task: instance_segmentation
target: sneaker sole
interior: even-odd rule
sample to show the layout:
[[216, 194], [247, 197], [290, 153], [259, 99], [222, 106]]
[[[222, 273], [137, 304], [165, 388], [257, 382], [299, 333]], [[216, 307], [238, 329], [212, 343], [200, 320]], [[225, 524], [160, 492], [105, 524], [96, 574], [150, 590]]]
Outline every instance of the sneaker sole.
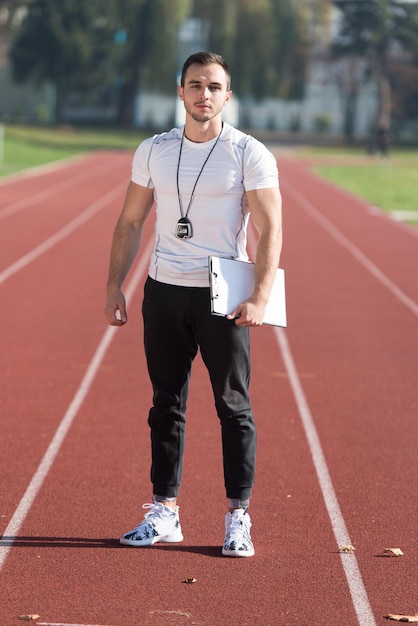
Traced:
[[242, 551], [228, 550], [224, 548], [222, 549], [222, 553], [224, 556], [233, 557], [245, 557], [250, 557], [254, 556], [255, 552], [254, 550]]
[[132, 539], [127, 539], [122, 536], [119, 540], [120, 544], [135, 547], [148, 547], [153, 545], [157, 543], [178, 543], [183, 541], [183, 536], [180, 532], [180, 534], [160, 537], [154, 537], [150, 540], [137, 541]]

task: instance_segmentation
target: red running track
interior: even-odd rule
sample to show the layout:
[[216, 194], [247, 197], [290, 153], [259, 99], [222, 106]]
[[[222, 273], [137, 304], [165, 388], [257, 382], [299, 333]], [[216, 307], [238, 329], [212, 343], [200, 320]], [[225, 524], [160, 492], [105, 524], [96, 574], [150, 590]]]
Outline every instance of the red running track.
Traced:
[[[0, 625], [13, 626], [21, 615], [38, 614], [37, 625], [152, 626], [168, 625], [228, 626], [377, 626], [388, 613], [418, 613], [417, 553], [418, 345], [418, 239], [416, 231], [399, 225], [366, 204], [320, 180], [295, 161], [279, 159], [284, 203], [285, 244], [281, 265], [286, 269], [289, 325], [285, 331], [266, 327], [252, 330], [252, 394], [259, 435], [257, 482], [251, 508], [256, 556], [252, 559], [227, 559], [220, 556], [225, 502], [221, 469], [220, 434], [206, 373], [198, 357], [192, 378], [184, 481], [180, 501], [184, 543], [140, 550], [119, 546], [118, 537], [142, 519], [141, 503], [149, 501], [149, 436], [146, 420], [151, 394], [142, 353], [140, 305], [153, 224], [148, 223], [141, 254], [129, 277], [130, 323], [122, 329], [107, 329], [102, 312], [110, 241], [130, 173], [130, 153], [102, 152], [0, 183], [0, 276], [1, 458]], [[402, 548], [404, 557], [385, 557], [384, 548]], [[342, 544], [354, 545], [354, 554], [339, 553]], [[191, 576], [198, 581], [190, 586], [183, 581]]]

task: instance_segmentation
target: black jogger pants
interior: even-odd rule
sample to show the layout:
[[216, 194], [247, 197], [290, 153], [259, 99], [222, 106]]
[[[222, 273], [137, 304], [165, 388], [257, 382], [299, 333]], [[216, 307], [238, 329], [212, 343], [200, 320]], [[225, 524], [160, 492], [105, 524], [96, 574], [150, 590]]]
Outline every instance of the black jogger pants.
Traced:
[[234, 321], [211, 314], [209, 288], [173, 286], [147, 278], [142, 309], [144, 321], [144, 343], [148, 369], [153, 388], [153, 402], [148, 421], [151, 431], [152, 458], [151, 477], [154, 494], [167, 497], [178, 496], [182, 474], [187, 400], [192, 362], [199, 348], [210, 377], [217, 413], [221, 423], [224, 477], [227, 497], [245, 499], [250, 498], [254, 480], [256, 443], [256, 432], [248, 392], [250, 378], [249, 329], [236, 326]]

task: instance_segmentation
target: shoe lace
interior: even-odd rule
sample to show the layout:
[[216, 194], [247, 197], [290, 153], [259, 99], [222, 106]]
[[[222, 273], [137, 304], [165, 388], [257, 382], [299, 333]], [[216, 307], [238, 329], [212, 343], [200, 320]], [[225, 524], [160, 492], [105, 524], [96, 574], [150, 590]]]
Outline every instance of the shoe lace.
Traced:
[[144, 516], [145, 519], [150, 520], [161, 518], [163, 517], [165, 510], [164, 504], [158, 503], [146, 503], [142, 505], [142, 509], [151, 509]]
[[238, 540], [245, 537], [247, 534], [251, 525], [248, 516], [245, 517], [245, 513], [233, 513], [231, 517], [231, 521], [229, 529], [229, 535], [231, 539]]

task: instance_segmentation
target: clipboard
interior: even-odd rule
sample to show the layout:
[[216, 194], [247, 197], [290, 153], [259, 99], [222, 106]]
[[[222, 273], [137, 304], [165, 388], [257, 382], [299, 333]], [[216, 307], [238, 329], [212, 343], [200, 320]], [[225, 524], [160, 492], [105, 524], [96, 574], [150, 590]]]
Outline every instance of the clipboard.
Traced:
[[[211, 313], [215, 315], [226, 316], [238, 305], [245, 300], [252, 294], [255, 284], [255, 264], [248, 262], [214, 256], [209, 256], [209, 276], [211, 307]], [[285, 284], [284, 269], [278, 268], [266, 309], [263, 323], [282, 327], [287, 327]]]

